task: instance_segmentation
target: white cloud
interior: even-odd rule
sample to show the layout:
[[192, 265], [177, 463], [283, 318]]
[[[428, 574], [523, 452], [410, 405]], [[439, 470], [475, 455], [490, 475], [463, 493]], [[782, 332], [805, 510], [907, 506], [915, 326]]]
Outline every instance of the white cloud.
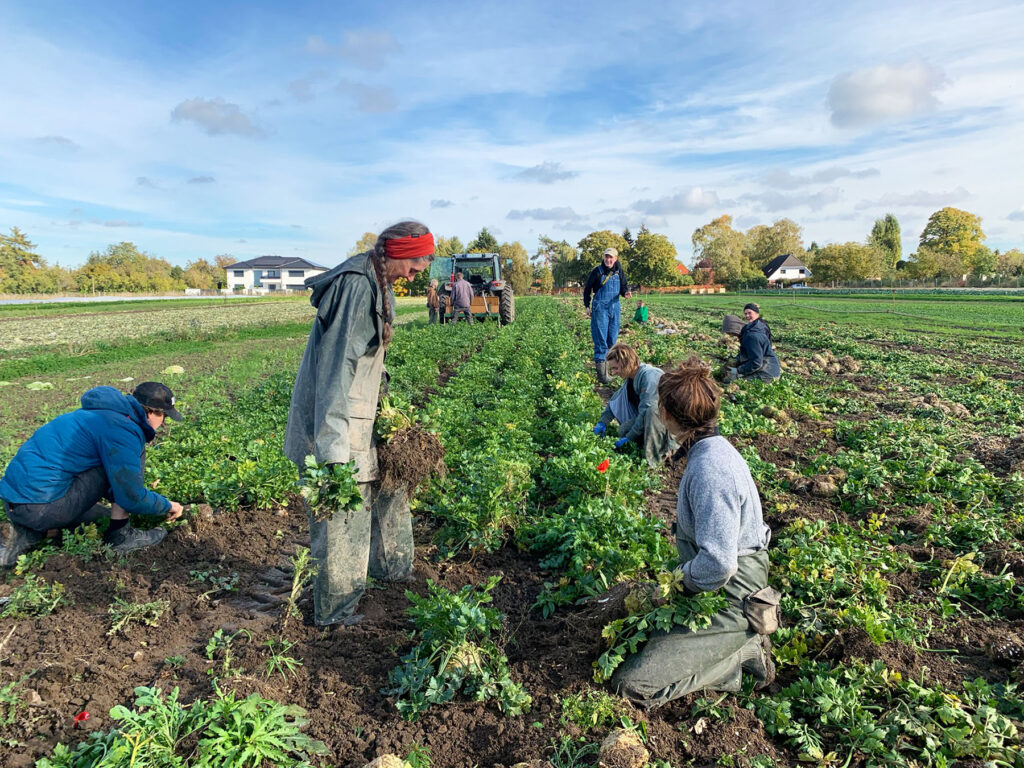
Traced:
[[387, 113], [396, 111], [398, 107], [397, 100], [392, 89], [386, 86], [370, 86], [363, 83], [342, 79], [336, 86], [336, 92], [352, 97], [359, 111], [369, 113]]
[[247, 115], [243, 113], [239, 105], [227, 102], [221, 96], [213, 99], [195, 98], [184, 101], [177, 105], [171, 113], [172, 122], [193, 122], [210, 135], [235, 134], [245, 136], [258, 136], [262, 132]]
[[142, 176], [136, 177], [136, 186], [151, 189], [159, 189], [159, 185], [148, 177]]
[[943, 207], [970, 197], [970, 193], [962, 187], [957, 187], [949, 192], [929, 192], [922, 190], [909, 193], [887, 193], [874, 201], [864, 200], [857, 203], [856, 210], [862, 210], [881, 207]]
[[562, 163], [547, 161], [538, 165], [528, 168], [517, 174], [515, 178], [546, 184], [550, 184], [560, 181], [571, 179], [576, 177], [580, 174], [574, 171], [570, 171], [562, 168]]
[[764, 210], [775, 213], [801, 207], [807, 207], [813, 210], [819, 210], [829, 204], [838, 201], [841, 196], [839, 189], [834, 187], [829, 187], [814, 193], [800, 194], [785, 194], [773, 191], [758, 193], [750, 193], [741, 195], [738, 199], [743, 202], [749, 202]]
[[1007, 215], [1007, 219], [1014, 221], [1024, 221], [1024, 206], [1020, 207]]
[[719, 205], [720, 201], [716, 192], [712, 190], [705, 190], [700, 187], [693, 187], [688, 190], [654, 200], [639, 200], [632, 204], [632, 209], [653, 215], [667, 215], [683, 213], [703, 213]]
[[433, 209], [440, 209], [452, 207], [454, 204], [452, 201], [444, 199], [434, 199], [430, 201], [430, 207]]
[[331, 45], [319, 35], [311, 36], [307, 39], [305, 50], [308, 54], [316, 56], [339, 56], [359, 68], [367, 70], [383, 70], [389, 56], [402, 50], [391, 33], [366, 30], [344, 32], [342, 42], [336, 46]]
[[833, 81], [829, 89], [828, 100], [833, 125], [842, 128], [860, 127], [888, 120], [915, 116], [933, 111], [939, 103], [935, 93], [947, 80], [942, 70], [923, 61], [918, 60], [899, 65], [882, 64], [874, 67], [840, 74]]
[[35, 142], [40, 145], [58, 147], [65, 149], [76, 150], [80, 149], [79, 145], [75, 142], [67, 137], [56, 135], [36, 137]]
[[216, 179], [212, 176], [206, 175], [191, 177], [188, 181], [189, 184], [210, 184], [215, 183]]
[[581, 217], [574, 211], [572, 207], [562, 206], [551, 208], [538, 208], [522, 210], [510, 210], [506, 216], [507, 219], [514, 220], [523, 220], [530, 219], [547, 221], [570, 222], [579, 220]]
[[778, 169], [769, 170], [757, 176], [757, 181], [763, 185], [777, 189], [790, 190], [806, 185], [832, 182], [845, 177], [860, 179], [876, 177], [880, 175], [879, 169], [872, 168], [856, 171], [837, 166], [833, 166], [803, 176], [795, 175], [788, 170]]

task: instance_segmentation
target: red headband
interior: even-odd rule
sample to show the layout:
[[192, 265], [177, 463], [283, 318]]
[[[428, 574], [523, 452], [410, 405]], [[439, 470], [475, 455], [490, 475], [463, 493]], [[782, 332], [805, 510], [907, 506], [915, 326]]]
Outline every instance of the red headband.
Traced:
[[421, 235], [412, 235], [404, 237], [389, 239], [385, 241], [385, 253], [388, 258], [397, 259], [408, 259], [419, 258], [432, 255], [435, 249], [434, 236], [428, 232]]

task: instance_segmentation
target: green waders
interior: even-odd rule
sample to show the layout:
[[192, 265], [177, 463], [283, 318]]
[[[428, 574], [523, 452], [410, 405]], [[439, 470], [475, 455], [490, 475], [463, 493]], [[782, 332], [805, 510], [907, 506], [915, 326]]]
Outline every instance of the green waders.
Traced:
[[313, 584], [314, 609], [317, 625], [325, 626], [337, 623], [355, 613], [359, 601], [365, 592], [367, 574], [380, 581], [403, 581], [411, 575], [413, 563], [413, 532], [408, 500], [404, 489], [388, 492], [381, 492], [378, 481], [358, 484], [365, 503], [359, 510], [337, 513], [328, 520], [318, 521], [309, 516], [311, 554], [319, 565]]
[[[741, 689], [742, 672], [747, 671], [762, 679], [766, 673], [763, 668], [761, 637], [749, 629], [748, 621], [742, 610], [742, 602], [745, 597], [767, 585], [769, 559], [767, 549], [738, 558], [738, 571], [723, 588], [730, 605], [714, 616], [708, 628], [693, 633], [683, 629], [654, 635], [638, 653], [626, 659], [613, 675], [611, 683], [616, 693], [644, 707], [656, 707], [697, 690], [704, 688], [720, 691], [736, 691]], [[698, 551], [692, 542], [680, 540], [676, 542], [684, 562], [693, 558]]]

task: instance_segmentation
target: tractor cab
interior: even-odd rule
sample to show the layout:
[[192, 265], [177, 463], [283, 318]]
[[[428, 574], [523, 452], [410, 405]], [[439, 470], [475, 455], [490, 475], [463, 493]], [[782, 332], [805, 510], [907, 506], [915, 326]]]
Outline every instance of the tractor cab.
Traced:
[[441, 324], [450, 321], [454, 314], [450, 299], [451, 291], [456, 272], [462, 272], [464, 279], [472, 286], [474, 295], [469, 309], [475, 318], [495, 318], [504, 326], [514, 321], [514, 298], [512, 288], [502, 277], [503, 268], [508, 266], [498, 253], [465, 253], [443, 258], [435, 258], [430, 267], [430, 278], [438, 280]]

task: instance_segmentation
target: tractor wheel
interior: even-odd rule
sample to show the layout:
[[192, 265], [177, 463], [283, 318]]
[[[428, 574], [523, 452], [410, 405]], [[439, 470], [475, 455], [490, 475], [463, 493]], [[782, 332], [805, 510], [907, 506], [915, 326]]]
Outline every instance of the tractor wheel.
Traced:
[[501, 293], [499, 303], [499, 320], [501, 325], [507, 325], [515, 321], [515, 308], [513, 291], [511, 286], [505, 286]]
[[438, 310], [439, 316], [439, 320], [440, 324], [447, 324], [447, 296], [439, 296], [439, 306]]

